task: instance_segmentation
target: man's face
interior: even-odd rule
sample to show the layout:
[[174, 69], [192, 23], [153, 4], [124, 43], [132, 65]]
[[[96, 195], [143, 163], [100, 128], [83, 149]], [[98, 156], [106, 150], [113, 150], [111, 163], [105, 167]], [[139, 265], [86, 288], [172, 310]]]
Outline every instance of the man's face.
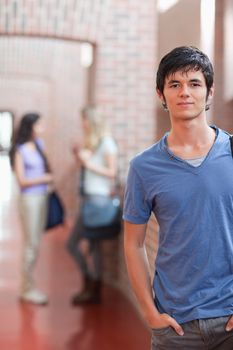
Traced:
[[[207, 97], [207, 89], [205, 79], [203, 73], [200, 71], [191, 70], [187, 72], [178, 71], [168, 76], [165, 80], [163, 95], [158, 91], [159, 98], [163, 101], [161, 102], [166, 102], [171, 118], [188, 120], [193, 119], [197, 117], [201, 114], [205, 112], [205, 109]], [[213, 94], [213, 88], [211, 88], [209, 92], [209, 98], [211, 98]]]

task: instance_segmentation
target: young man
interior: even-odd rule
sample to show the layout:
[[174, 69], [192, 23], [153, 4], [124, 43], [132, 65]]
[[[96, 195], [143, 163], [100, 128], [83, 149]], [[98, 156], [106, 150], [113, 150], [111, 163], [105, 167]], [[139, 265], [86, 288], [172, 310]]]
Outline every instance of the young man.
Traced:
[[[131, 161], [126, 188], [124, 209], [125, 231], [125, 254], [130, 279], [144, 316], [152, 332], [152, 349], [181, 350], [208, 349], [228, 350], [233, 349], [233, 287], [233, 163], [229, 135], [217, 127], [207, 125], [206, 111], [213, 94], [213, 67], [207, 56], [196, 47], [176, 47], [163, 58], [160, 63], [157, 74], [157, 93], [164, 107], [169, 113], [172, 129], [158, 142], [138, 155]], [[159, 245], [156, 260], [156, 268], [152, 291], [145, 245], [146, 226], [153, 211], [159, 225]]]

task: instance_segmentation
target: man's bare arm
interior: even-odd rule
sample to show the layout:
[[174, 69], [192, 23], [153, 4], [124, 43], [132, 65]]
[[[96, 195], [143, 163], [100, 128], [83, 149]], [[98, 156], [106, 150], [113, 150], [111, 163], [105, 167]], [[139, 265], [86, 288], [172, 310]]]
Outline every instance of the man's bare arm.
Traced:
[[134, 291], [137, 298], [146, 321], [150, 328], [161, 328], [169, 326], [173, 327], [179, 335], [183, 335], [183, 331], [180, 325], [173, 318], [166, 314], [160, 314], [154, 304], [148, 260], [145, 247], [145, 239], [147, 224], [135, 224], [125, 221], [124, 226], [124, 243], [126, 263], [130, 280]]

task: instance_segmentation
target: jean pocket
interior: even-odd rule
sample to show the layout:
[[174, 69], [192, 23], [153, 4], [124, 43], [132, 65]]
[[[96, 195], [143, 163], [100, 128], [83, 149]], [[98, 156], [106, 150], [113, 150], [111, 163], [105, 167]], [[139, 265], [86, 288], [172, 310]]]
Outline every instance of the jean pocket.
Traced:
[[171, 328], [169, 325], [168, 327], [158, 328], [153, 328], [151, 329], [153, 334], [156, 335], [164, 335], [168, 333], [171, 329]]

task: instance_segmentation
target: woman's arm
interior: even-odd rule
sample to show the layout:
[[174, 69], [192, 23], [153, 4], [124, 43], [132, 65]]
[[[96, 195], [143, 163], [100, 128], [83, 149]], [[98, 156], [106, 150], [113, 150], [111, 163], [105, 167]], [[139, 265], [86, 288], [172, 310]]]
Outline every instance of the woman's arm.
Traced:
[[110, 153], [112, 154], [106, 154], [105, 157], [105, 166], [101, 166], [97, 165], [92, 162], [87, 160], [87, 161], [84, 166], [89, 170], [94, 172], [100, 175], [110, 178], [115, 178], [117, 173], [117, 156], [114, 152], [114, 154]]
[[44, 184], [48, 184], [52, 182], [53, 178], [51, 174], [50, 173], [46, 173], [43, 175], [39, 177], [31, 179], [27, 179], [25, 176], [24, 170], [23, 161], [21, 154], [17, 151], [16, 150], [15, 157], [15, 163], [14, 168], [16, 176], [18, 183], [21, 188], [25, 188], [30, 187], [35, 185]]
[[94, 163], [91, 159], [93, 153], [91, 150], [83, 148], [80, 149], [80, 146], [76, 143], [74, 143], [71, 148], [71, 151], [74, 156], [76, 162], [80, 167], [80, 165], [89, 170], [99, 175], [104, 176], [110, 178], [115, 178], [117, 174], [117, 152], [108, 152], [106, 151], [104, 156], [105, 164], [106, 165], [98, 165]]
[[106, 153], [105, 156], [105, 165], [101, 166], [96, 164], [92, 162], [91, 157], [91, 151], [81, 150], [79, 153], [79, 158], [82, 165], [87, 169], [99, 175], [101, 175], [110, 178], [115, 178], [117, 173], [117, 154], [115, 153]]

